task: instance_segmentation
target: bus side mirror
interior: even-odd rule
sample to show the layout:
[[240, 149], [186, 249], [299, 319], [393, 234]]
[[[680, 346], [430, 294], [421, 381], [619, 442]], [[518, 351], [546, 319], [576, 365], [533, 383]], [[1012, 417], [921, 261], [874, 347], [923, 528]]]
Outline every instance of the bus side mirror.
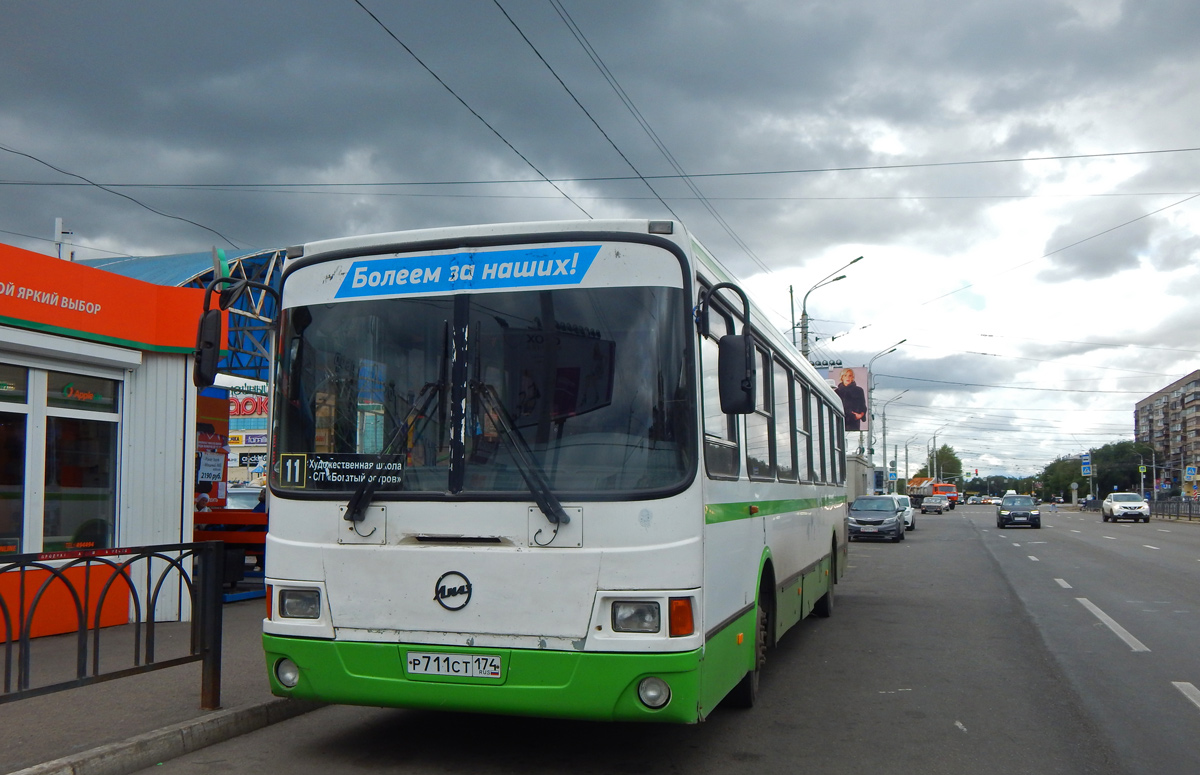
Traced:
[[222, 325], [221, 310], [211, 309], [203, 312], [198, 329], [197, 346], [194, 355], [193, 383], [199, 388], [209, 387], [214, 384], [219, 360], [222, 341]]
[[727, 414], [747, 414], [753, 412], [755, 407], [756, 377], [753, 340], [749, 335], [728, 334], [721, 337], [718, 343], [718, 381], [721, 411]]

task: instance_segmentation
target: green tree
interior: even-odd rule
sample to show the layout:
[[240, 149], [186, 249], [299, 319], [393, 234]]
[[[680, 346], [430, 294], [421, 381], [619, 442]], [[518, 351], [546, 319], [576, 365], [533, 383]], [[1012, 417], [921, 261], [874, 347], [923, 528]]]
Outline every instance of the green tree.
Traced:
[[[942, 480], [958, 482], [960, 489], [966, 486], [962, 476], [963, 472], [963, 465], [952, 447], [943, 444], [936, 452], [936, 458], [937, 470]], [[913, 477], [931, 477], [927, 463], [915, 473]]]
[[[1122, 441], [1108, 444], [1090, 451], [1093, 475], [1096, 486], [1095, 495], [1101, 497], [1114, 490], [1137, 492], [1141, 481], [1141, 476], [1138, 470], [1140, 453], [1144, 462], [1149, 450], [1145, 446], [1132, 441]], [[1070, 483], [1076, 483], [1081, 497], [1089, 491], [1090, 482], [1088, 477], [1083, 476], [1081, 462], [1078, 457], [1058, 459], [1044, 468], [1041, 477], [1044, 493], [1049, 496], [1058, 495], [1070, 498]]]

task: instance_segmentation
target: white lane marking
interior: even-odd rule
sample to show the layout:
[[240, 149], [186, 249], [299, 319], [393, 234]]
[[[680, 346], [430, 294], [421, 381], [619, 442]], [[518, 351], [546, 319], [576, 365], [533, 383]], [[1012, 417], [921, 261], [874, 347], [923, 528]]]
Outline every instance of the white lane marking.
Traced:
[[1089, 600], [1085, 598], [1076, 598], [1077, 601], [1090, 611], [1115, 634], [1119, 637], [1135, 652], [1147, 652], [1151, 650]]
[[967, 733], [967, 728], [963, 725], [961, 721], [955, 721], [955, 726], [964, 733]]
[[1118, 540], [1114, 537], [1110, 536], [1102, 536], [1105, 538], [1111, 540]]
[[1063, 589], [1070, 589], [1073, 587], [1063, 579], [1059, 578], [1054, 579]]
[[1200, 691], [1191, 682], [1172, 682], [1173, 685], [1188, 699], [1200, 709]]
[[1030, 555], [1028, 556], [1031, 561], [1037, 562], [1040, 560], [1035, 556]]
[[1080, 533], [1081, 533], [1081, 531], [1076, 529], [1072, 529], [1071, 532]]
[[1158, 550], [1160, 550], [1160, 548], [1155, 546], [1149, 545], [1142, 545], [1146, 548]]
[[1011, 544], [1015, 547], [1019, 547], [1022, 545], [1018, 543], [1016, 543]]
[[1049, 542], [1044, 541], [1031, 541], [1026, 543], [1028, 544], [1026, 545], [1045, 544]]
[[1168, 533], [1171, 532], [1170, 530], [1166, 529], [1157, 529], [1159, 533], [1160, 532], [1164, 532]]

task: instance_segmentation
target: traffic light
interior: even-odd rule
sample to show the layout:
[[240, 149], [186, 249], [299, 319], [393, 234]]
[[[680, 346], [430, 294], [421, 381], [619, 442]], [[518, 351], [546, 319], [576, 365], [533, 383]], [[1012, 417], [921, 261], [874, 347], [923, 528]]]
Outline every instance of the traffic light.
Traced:
[[979, 475], [979, 471], [976, 467], [975, 472], [975, 476], [977, 476]]

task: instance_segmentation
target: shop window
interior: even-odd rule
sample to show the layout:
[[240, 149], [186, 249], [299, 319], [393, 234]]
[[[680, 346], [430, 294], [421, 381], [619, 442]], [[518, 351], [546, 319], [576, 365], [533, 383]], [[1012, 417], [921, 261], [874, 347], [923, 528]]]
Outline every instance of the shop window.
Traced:
[[26, 437], [27, 417], [23, 414], [0, 412], [0, 555], [22, 552], [25, 495], [24, 490]]
[[47, 372], [47, 406], [56, 408], [108, 412], [116, 412], [118, 408], [119, 381], [59, 372]]
[[0, 364], [0, 402], [26, 404], [28, 391], [28, 370], [24, 368], [7, 364]]
[[47, 422], [45, 496], [43, 551], [106, 548], [111, 544], [115, 514], [117, 423], [62, 417], [48, 417]]

